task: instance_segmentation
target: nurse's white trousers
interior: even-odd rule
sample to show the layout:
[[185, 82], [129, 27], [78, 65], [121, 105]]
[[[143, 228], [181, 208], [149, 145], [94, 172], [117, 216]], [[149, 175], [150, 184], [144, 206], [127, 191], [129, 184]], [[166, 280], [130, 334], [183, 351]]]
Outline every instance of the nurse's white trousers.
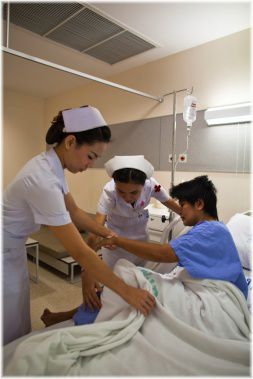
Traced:
[[31, 331], [30, 308], [29, 274], [28, 274], [26, 250], [25, 251], [25, 246], [21, 248], [7, 248], [3, 249], [3, 296], [3, 326], [4, 344], [11, 342], [11, 341], [24, 335]]

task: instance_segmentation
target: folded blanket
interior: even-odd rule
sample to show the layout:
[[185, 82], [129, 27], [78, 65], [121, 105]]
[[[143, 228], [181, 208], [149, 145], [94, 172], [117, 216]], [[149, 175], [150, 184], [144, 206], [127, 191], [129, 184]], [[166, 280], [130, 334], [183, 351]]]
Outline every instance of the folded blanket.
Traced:
[[144, 268], [138, 268], [128, 261], [119, 260], [115, 267], [115, 272], [131, 285], [145, 288], [152, 292], [156, 298], [156, 307], [146, 319], [111, 290], [105, 287], [102, 296], [102, 308], [98, 315], [94, 324], [70, 327], [46, 332], [28, 338], [19, 344], [10, 363], [5, 370], [4, 375], [59, 375], [63, 376], [108, 375], [173, 375], [193, 375], [208, 376], [217, 375], [236, 376], [249, 375], [250, 371], [249, 314], [246, 301], [239, 289], [229, 282], [209, 280], [195, 280], [189, 277], [185, 270], [180, 267], [170, 274], [163, 275]]

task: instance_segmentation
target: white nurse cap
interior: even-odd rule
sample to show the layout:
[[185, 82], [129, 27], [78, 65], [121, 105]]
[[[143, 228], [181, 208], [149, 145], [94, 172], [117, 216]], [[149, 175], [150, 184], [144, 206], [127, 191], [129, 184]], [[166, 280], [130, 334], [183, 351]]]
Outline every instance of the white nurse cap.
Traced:
[[105, 163], [105, 169], [107, 173], [111, 178], [113, 174], [116, 170], [117, 170], [125, 168], [132, 168], [137, 169], [145, 173], [148, 179], [152, 176], [154, 172], [154, 168], [149, 161], [146, 160], [143, 155], [139, 155], [133, 156], [134, 155], [130, 156], [116, 156], [111, 159]]
[[80, 132], [88, 130], [107, 125], [107, 124], [98, 109], [90, 106], [85, 106], [87, 107], [75, 108], [63, 111], [62, 112], [65, 128], [64, 126], [63, 132], [69, 133], [74, 132]]

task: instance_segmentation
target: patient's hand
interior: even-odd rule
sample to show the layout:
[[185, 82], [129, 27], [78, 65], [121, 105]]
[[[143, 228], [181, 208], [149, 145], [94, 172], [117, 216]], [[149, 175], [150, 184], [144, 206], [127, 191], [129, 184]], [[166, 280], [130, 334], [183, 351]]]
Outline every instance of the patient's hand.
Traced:
[[102, 239], [104, 238], [94, 234], [89, 234], [87, 241], [87, 245], [96, 252], [100, 249], [99, 243], [101, 239]]
[[109, 249], [113, 250], [117, 247], [115, 243], [115, 238], [113, 237], [117, 237], [116, 235], [114, 236], [105, 238], [101, 238], [98, 240], [97, 241], [97, 246], [99, 250], [101, 247], [105, 247]]
[[87, 305], [92, 310], [94, 310], [94, 308], [101, 308], [101, 302], [99, 296], [98, 298], [98, 293], [102, 291], [102, 287], [100, 286], [99, 282], [95, 281], [86, 271], [83, 271], [81, 275], [82, 281], [83, 302], [84, 306]]
[[90, 234], [87, 240], [87, 245], [92, 249], [95, 251], [97, 251], [97, 237], [94, 235], [91, 236]]

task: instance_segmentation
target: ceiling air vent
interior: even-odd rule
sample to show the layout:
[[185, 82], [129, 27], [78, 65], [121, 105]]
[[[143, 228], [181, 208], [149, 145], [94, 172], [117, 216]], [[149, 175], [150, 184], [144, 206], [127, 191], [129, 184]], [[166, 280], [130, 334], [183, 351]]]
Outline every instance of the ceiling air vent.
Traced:
[[[16, 3], [10, 3], [10, 22], [35, 33], [43, 37], [54, 41], [61, 44], [110, 64], [114, 64], [131, 57], [149, 50], [157, 46], [148, 42], [117, 24], [108, 19], [82, 4], [77, 2], [67, 3], [42, 2], [38, 3], [31, 2], [23, 3], [20, 2]], [[6, 20], [6, 4], [4, 4], [3, 16]]]
[[150, 49], [156, 47], [148, 42], [147, 42], [130, 32], [124, 31], [123, 33], [97, 46], [85, 51], [85, 53], [90, 55], [105, 62], [112, 64], [116, 63], [141, 53]]
[[[53, 28], [57, 27], [61, 23], [81, 9], [83, 9], [82, 5], [78, 3], [53, 3], [55, 2], [37, 3], [32, 2], [26, 3], [20, 3], [10, 3], [10, 22], [23, 28], [31, 31], [42, 36]], [[6, 19], [6, 3], [5, 5], [4, 15]]]
[[123, 30], [122, 28], [87, 8], [85, 8], [78, 14], [60, 26], [51, 33], [48, 34], [47, 37], [56, 41], [62, 44], [70, 47], [77, 50], [82, 51], [96, 44], [101, 42], [106, 39], [112, 37]]

